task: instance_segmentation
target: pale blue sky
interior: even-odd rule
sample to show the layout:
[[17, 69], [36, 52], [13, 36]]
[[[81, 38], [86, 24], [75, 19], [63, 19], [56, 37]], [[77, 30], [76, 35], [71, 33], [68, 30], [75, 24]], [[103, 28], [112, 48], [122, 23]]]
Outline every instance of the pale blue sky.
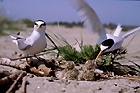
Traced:
[[[3, 1], [0, 5], [1, 6], [4, 8], [6, 13], [14, 19], [28, 18], [34, 21], [38, 19], [42, 19], [46, 21], [47, 22], [62, 21], [71, 22], [76, 21], [76, 22], [80, 21], [76, 14], [76, 11], [68, 4], [67, 0], [3, 0]], [[108, 23], [112, 22], [113, 23], [117, 23], [129, 25], [140, 25], [140, 1], [136, 1], [120, 0], [85, 0], [96, 12], [100, 19], [102, 23]]]

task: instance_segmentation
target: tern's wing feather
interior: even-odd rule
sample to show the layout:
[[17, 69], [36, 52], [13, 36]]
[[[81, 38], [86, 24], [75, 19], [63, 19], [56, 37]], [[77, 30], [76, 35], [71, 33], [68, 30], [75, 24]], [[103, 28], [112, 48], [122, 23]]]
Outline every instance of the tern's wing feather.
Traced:
[[139, 31], [140, 31], [140, 27], [138, 27], [136, 28], [131, 30], [126, 33], [121, 37], [124, 38], [124, 39], [136, 32]]
[[24, 51], [30, 48], [32, 46], [30, 44], [26, 44], [25, 41], [26, 39], [25, 38], [23, 39], [17, 40], [19, 49], [22, 51]]
[[84, 22], [84, 26], [90, 31], [94, 33], [95, 32], [97, 32], [100, 37], [100, 38], [105, 39], [106, 39], [106, 32], [103, 26], [94, 10], [90, 7], [82, 0], [68, 0], [73, 3], [73, 5], [76, 9], [78, 15], [81, 19], [82, 22]]
[[115, 36], [119, 36], [119, 35], [122, 30], [122, 28], [120, 24], [118, 24], [117, 28], [115, 30], [113, 35]]

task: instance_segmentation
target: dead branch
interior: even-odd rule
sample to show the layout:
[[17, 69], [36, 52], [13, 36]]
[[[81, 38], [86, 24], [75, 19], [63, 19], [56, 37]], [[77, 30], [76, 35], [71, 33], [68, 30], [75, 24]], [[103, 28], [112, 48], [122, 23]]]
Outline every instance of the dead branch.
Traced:
[[14, 58], [12, 59], [13, 58], [9, 59], [13, 61], [18, 60], [28, 58], [34, 57], [32, 56], [27, 56], [29, 57], [23, 57]]
[[[54, 50], [56, 48], [48, 49], [41, 52], [45, 52], [45, 53], [36, 54], [36, 56], [41, 56], [41, 55], [49, 54], [50, 52], [49, 51]], [[19, 57], [18, 58], [10, 58], [11, 61], [20, 60], [20, 59], [31, 58], [35, 56]], [[56, 53], [54, 52], [54, 53]], [[51, 52], [52, 53], [52, 52]]]
[[1, 79], [0, 80], [0, 85], [4, 85], [9, 83], [10, 82], [14, 81], [20, 74], [22, 72], [19, 71], [17, 72], [12, 74]]
[[10, 93], [16, 84], [19, 80], [21, 78], [26, 75], [26, 72], [24, 72], [20, 73], [20, 75], [18, 77], [11, 86], [6, 92], [6, 93]]
[[[33, 60], [32, 60], [30, 65], [33, 66], [31, 67], [28, 65], [24, 63], [26, 62], [16, 61], [11, 61], [10, 59], [4, 58], [0, 58], [0, 65], [8, 66], [16, 68], [22, 70], [26, 70], [24, 71], [30, 72], [36, 75], [42, 76], [49, 75], [50, 71], [51, 73], [51, 68], [46, 67], [43, 61]], [[36, 67], [39, 69], [34, 68]]]
[[22, 70], [26, 70], [27, 64], [26, 65], [24, 61], [24, 63], [20, 61], [11, 61], [10, 59], [6, 58], [0, 58], [0, 65], [8, 66]]
[[34, 67], [31, 67], [30, 69], [31, 73], [41, 76], [45, 76], [44, 73], [45, 72], [40, 71]]
[[[26, 88], [27, 80], [27, 76], [23, 77], [22, 85], [20, 89], [17, 91], [20, 93], [26, 93]], [[17, 92], [16, 91], [16, 93], [17, 93]]]
[[44, 64], [40, 64], [38, 67], [38, 71], [39, 70], [44, 72], [44, 75], [50, 75], [48, 74], [52, 71], [51, 68], [47, 68]]
[[6, 76], [9, 76], [11, 73], [8, 71], [0, 71], [0, 78], [2, 78]]
[[46, 67], [46, 66], [44, 62], [45, 61], [39, 60], [40, 61], [33, 59], [32, 58], [31, 65], [31, 66], [36, 67], [39, 69], [37, 70], [44, 72], [44, 76], [46, 75], [50, 75], [48, 74], [52, 71], [51, 68]]

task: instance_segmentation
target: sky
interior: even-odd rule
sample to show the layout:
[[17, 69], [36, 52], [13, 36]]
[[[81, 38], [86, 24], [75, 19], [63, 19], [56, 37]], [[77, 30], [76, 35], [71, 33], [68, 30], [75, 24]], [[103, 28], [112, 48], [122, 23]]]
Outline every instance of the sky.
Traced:
[[[68, 22], [74, 22], [72, 21], [78, 22], [80, 21], [79, 17], [76, 15], [76, 11], [75, 10], [67, 1], [68, 0], [3, 0], [3, 2], [0, 2], [0, 6], [4, 11], [6, 15], [15, 20], [19, 19], [26, 18], [30, 19], [34, 21], [40, 19], [42, 19], [48, 23], [49, 22], [61, 21]], [[140, 1], [122, 0], [85, 0], [95, 11], [100, 19], [102, 23], [113, 23], [127, 25], [135, 25], [140, 26]]]

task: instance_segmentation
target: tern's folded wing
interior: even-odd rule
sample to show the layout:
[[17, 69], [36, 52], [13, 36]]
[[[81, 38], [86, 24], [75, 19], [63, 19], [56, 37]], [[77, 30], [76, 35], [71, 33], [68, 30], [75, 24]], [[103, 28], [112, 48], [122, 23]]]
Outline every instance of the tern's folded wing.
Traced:
[[30, 44], [26, 44], [25, 41], [27, 39], [21, 39], [17, 41], [18, 43], [18, 48], [22, 51], [28, 50], [31, 46]]
[[70, 0], [69, 1], [73, 3], [71, 4], [75, 7], [73, 8], [76, 8], [77, 13], [79, 17], [80, 17], [82, 22], [84, 22], [84, 26], [90, 31], [93, 33], [96, 32], [99, 34], [100, 38], [104, 39], [108, 38], [106, 36], [106, 32], [102, 24], [94, 10], [90, 7], [82, 0]]

